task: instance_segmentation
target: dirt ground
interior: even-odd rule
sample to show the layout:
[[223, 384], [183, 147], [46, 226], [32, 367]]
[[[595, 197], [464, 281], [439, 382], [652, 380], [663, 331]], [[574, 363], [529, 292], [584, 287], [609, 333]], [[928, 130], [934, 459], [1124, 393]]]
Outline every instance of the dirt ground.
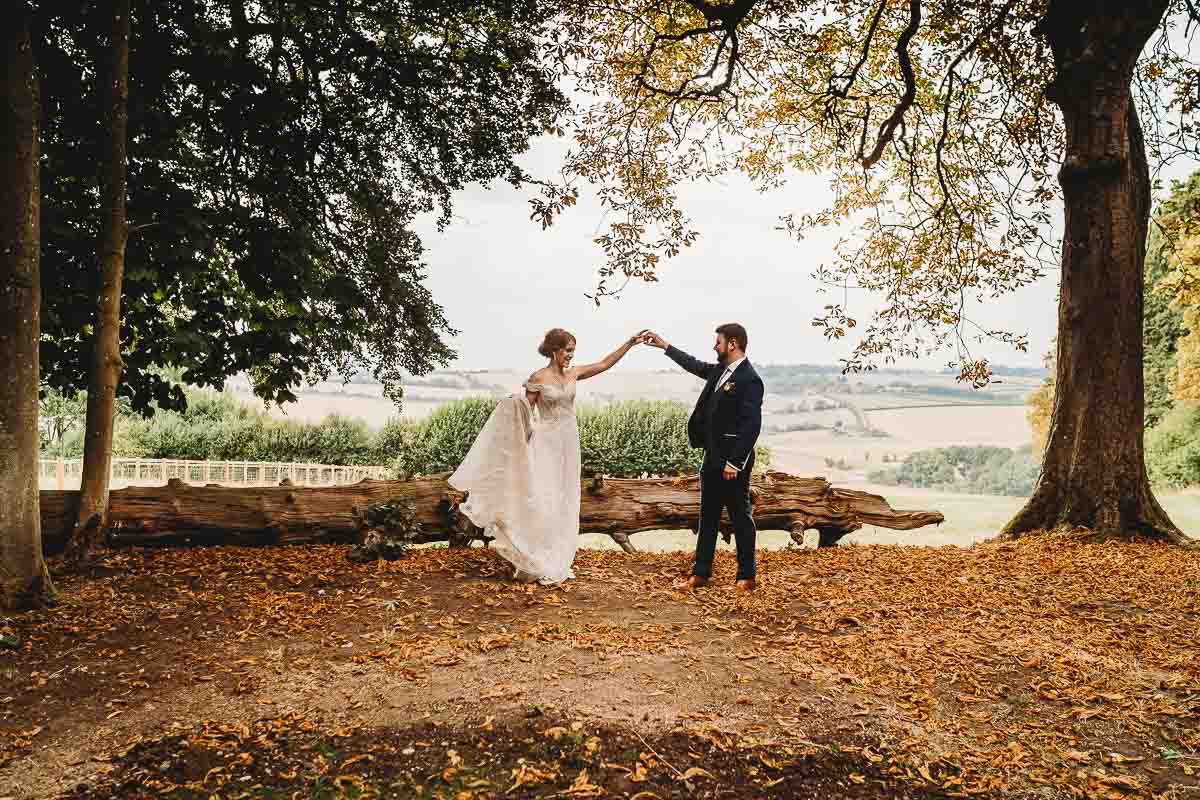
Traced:
[[142, 549], [113, 552], [92, 577], [60, 577], [61, 604], [55, 609], [5, 618], [0, 627], [0, 732], [0, 798], [87, 797], [700, 797], [1200, 797], [1200, 554], [1153, 544], [1093, 544], [1081, 535], [1057, 534], [1013, 544], [960, 548], [852, 547], [760, 553], [760, 591], [734, 594], [732, 557], [721, 552], [713, 585], [690, 596], [669, 589], [691, 560], [688, 555], [580, 551], [576, 580], [555, 588], [509, 584], [496, 557], [486, 550], [421, 549], [396, 562], [355, 566], [342, 547]]

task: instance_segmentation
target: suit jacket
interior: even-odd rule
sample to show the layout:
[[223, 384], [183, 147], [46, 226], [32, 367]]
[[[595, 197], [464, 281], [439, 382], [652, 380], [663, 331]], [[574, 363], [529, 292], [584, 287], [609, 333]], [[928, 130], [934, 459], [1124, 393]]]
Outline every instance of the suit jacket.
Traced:
[[669, 345], [665, 353], [683, 369], [705, 380], [706, 384], [689, 419], [688, 432], [690, 445], [705, 450], [704, 470], [720, 469], [727, 461], [743, 473], [753, 467], [754, 450], [761, 428], [761, 410], [765, 386], [749, 360], [744, 360], [720, 389], [716, 385], [724, 371], [723, 365], [701, 361]]

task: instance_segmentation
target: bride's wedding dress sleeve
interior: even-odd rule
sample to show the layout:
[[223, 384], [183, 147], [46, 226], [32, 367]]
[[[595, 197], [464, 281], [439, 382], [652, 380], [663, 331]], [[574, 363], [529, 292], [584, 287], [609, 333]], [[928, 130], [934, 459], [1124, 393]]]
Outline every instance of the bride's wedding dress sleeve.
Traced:
[[[544, 393], [545, 385], [530, 380], [522, 384], [525, 394], [520, 397], [524, 400], [531, 413], [532, 421], [540, 420], [540, 399], [535, 402], [530, 401], [528, 395], [538, 395], [539, 397]], [[532, 427], [530, 433], [532, 436]]]

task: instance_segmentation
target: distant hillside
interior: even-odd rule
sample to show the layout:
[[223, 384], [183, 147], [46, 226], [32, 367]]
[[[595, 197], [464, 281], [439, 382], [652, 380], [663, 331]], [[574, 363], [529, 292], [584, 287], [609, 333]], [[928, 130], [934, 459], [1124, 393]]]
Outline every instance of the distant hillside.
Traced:
[[[887, 377], [916, 377], [927, 376], [932, 377], [957, 376], [957, 372], [949, 368], [935, 369], [903, 368], [883, 368], [861, 373], [843, 374], [841, 365], [802, 363], [786, 364], [756, 363], [756, 368], [764, 377], [768, 374], [796, 374], [838, 376], [851, 380], [867, 375]], [[992, 373], [997, 377], [1010, 377], [1042, 380], [1050, 375], [1044, 367], [1029, 367], [992, 365]], [[664, 368], [653, 371], [658, 372], [669, 372], [676, 368]]]
[[[1043, 380], [1051, 375], [1045, 367], [1022, 367], [1012, 366], [996, 365], [991, 367], [993, 375], [1000, 377], [1015, 377], [1030, 378], [1039, 380]], [[942, 370], [940, 374], [951, 375], [958, 375], [955, 371], [947, 368]]]

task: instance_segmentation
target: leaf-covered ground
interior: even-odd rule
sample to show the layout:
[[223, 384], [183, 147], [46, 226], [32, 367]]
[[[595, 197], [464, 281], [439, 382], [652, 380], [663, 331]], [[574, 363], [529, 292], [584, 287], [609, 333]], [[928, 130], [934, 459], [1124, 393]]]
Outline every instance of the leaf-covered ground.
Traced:
[[536, 711], [533, 719], [499, 725], [492, 717], [459, 724], [424, 723], [402, 728], [325, 730], [297, 713], [249, 724], [204, 724], [134, 745], [117, 756], [115, 769], [94, 784], [81, 784], [66, 795], [72, 798], [124, 798], [165, 796], [198, 798], [221, 797], [452, 797], [518, 796], [685, 798], [701, 796], [745, 797], [908, 798], [943, 797], [940, 793], [906, 784], [876, 765], [883, 759], [868, 746], [811, 744], [783, 753], [726, 735], [676, 732], [646, 736], [635, 731], [576, 720], [549, 718]]
[[158, 549], [115, 552], [96, 577], [60, 579], [63, 604], [49, 611], [6, 618], [0, 626], [0, 797], [237, 797], [536, 797], [861, 797], [926, 796], [1200, 798], [1200, 552], [1149, 544], [1098, 544], [1063, 534], [970, 549], [863, 547], [761, 553], [761, 591], [749, 596], [732, 593], [733, 559], [722, 553], [714, 585], [688, 597], [668, 588], [689, 564], [689, 555], [581, 551], [574, 581], [560, 589], [508, 584], [494, 555], [484, 550], [422, 549], [399, 562], [359, 566], [346, 561], [344, 547]]

